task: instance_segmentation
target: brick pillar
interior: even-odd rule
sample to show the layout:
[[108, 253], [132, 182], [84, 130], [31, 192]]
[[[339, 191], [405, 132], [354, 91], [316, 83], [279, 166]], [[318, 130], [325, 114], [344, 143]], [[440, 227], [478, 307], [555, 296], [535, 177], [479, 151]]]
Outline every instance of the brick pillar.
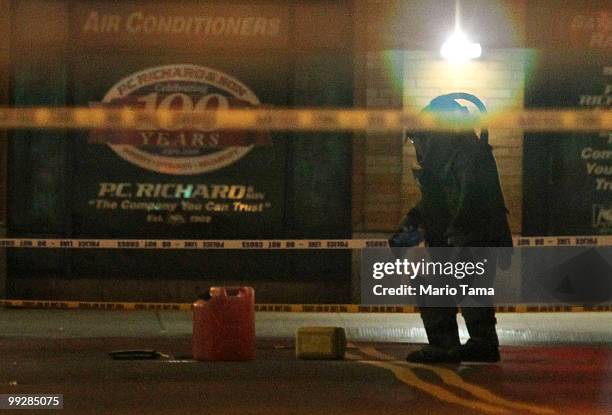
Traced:
[[[363, 204], [363, 232], [389, 232], [395, 229], [403, 213], [403, 209], [401, 197], [402, 189], [402, 134], [397, 132], [393, 133], [366, 133], [363, 151], [364, 174], [361, 200]], [[366, 58], [365, 106], [369, 109], [402, 109], [402, 84], [403, 72], [401, 51], [387, 50], [385, 51], [371, 51], [367, 53]]]
[[[0, 43], [0, 107], [8, 106], [9, 100], [9, 86], [8, 82], [10, 73], [9, 66], [9, 45], [10, 33], [9, 28], [11, 27], [9, 19], [10, 13], [9, 0], [0, 0], [0, 39], [4, 39]], [[4, 237], [6, 233], [7, 211], [6, 213], [7, 189], [7, 150], [6, 131], [0, 131], [0, 237]], [[0, 252], [0, 298], [6, 298], [6, 253], [3, 248]]]
[[[353, 238], [385, 238], [395, 229], [403, 214], [402, 193], [402, 133], [373, 133], [367, 132], [355, 136], [353, 143]], [[362, 51], [356, 57], [356, 85], [355, 98], [356, 106], [371, 109], [402, 109], [402, 52], [393, 50], [382, 50], [378, 51]], [[360, 302], [359, 252], [355, 252], [353, 259], [352, 302]]]

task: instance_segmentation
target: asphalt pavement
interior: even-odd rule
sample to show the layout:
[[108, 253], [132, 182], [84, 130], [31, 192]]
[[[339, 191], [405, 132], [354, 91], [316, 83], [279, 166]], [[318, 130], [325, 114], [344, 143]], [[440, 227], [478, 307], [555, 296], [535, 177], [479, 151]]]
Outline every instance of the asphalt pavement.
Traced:
[[[594, 414], [612, 414], [612, 342], [608, 341], [611, 313], [547, 314], [501, 314], [499, 328], [502, 341], [502, 363], [481, 365], [417, 365], [404, 362], [403, 357], [423, 340], [417, 315], [259, 313], [257, 317], [257, 359], [251, 362], [195, 362], [190, 357], [190, 314], [177, 312], [130, 312], [67, 310], [26, 310], [0, 309], [0, 394], [63, 394], [65, 414], [184, 414], [190, 412], [212, 414]], [[337, 325], [346, 327], [350, 339], [346, 359], [339, 361], [308, 361], [295, 359], [292, 336], [296, 328], [303, 325]], [[139, 361], [115, 361], [108, 356], [109, 351], [127, 348], [154, 349], [167, 354], [167, 358]], [[16, 413], [50, 413], [45, 411], [20, 410]]]

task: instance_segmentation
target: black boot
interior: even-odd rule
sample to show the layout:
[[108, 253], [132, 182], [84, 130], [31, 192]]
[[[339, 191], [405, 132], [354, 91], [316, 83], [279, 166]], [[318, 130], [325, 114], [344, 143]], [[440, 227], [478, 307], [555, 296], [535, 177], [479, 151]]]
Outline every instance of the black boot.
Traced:
[[496, 321], [494, 310], [492, 307], [482, 307], [480, 308], [467, 308], [462, 311], [466, 324], [470, 338], [466, 344], [461, 346], [460, 351], [461, 360], [467, 362], [499, 362], [500, 360], [498, 336], [495, 329]]
[[469, 339], [466, 344], [461, 346], [459, 354], [460, 356], [460, 360], [464, 362], [485, 362], [494, 363], [500, 361], [499, 347], [485, 341], [481, 341], [478, 339]]
[[407, 362], [428, 364], [441, 363], [459, 363], [460, 359], [459, 351], [460, 345], [456, 316], [457, 308], [437, 308], [429, 307], [420, 309], [422, 318], [428, 338], [429, 344], [421, 349], [408, 354], [406, 358]]

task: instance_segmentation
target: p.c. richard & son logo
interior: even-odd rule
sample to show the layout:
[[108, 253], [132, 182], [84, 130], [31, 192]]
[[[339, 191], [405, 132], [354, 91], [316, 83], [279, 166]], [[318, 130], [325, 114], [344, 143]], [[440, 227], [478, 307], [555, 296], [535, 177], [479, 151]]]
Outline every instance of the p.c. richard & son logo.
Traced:
[[[191, 175], [211, 172], [232, 164], [244, 157], [256, 145], [270, 145], [268, 133], [241, 131], [221, 131], [202, 126], [177, 127], [160, 125], [155, 130], [93, 131], [89, 138], [89, 143], [106, 143], [121, 157], [131, 163], [145, 169], [165, 174], [180, 175]], [[130, 75], [117, 82], [104, 96], [101, 105], [105, 107], [126, 107], [149, 110], [168, 109], [185, 111], [219, 109], [255, 106], [261, 104], [253, 91], [236, 78], [217, 70], [208, 67], [186, 64], [177, 64], [149, 68]]]

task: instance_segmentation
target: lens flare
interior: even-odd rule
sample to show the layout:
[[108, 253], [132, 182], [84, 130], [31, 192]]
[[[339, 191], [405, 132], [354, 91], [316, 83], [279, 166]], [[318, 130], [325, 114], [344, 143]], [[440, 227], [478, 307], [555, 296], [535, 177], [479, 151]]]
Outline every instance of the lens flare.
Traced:
[[441, 56], [451, 62], [456, 63], [462, 63], [470, 60], [479, 58], [482, 53], [482, 49], [480, 43], [472, 43], [462, 31], [455, 31], [441, 47]]

